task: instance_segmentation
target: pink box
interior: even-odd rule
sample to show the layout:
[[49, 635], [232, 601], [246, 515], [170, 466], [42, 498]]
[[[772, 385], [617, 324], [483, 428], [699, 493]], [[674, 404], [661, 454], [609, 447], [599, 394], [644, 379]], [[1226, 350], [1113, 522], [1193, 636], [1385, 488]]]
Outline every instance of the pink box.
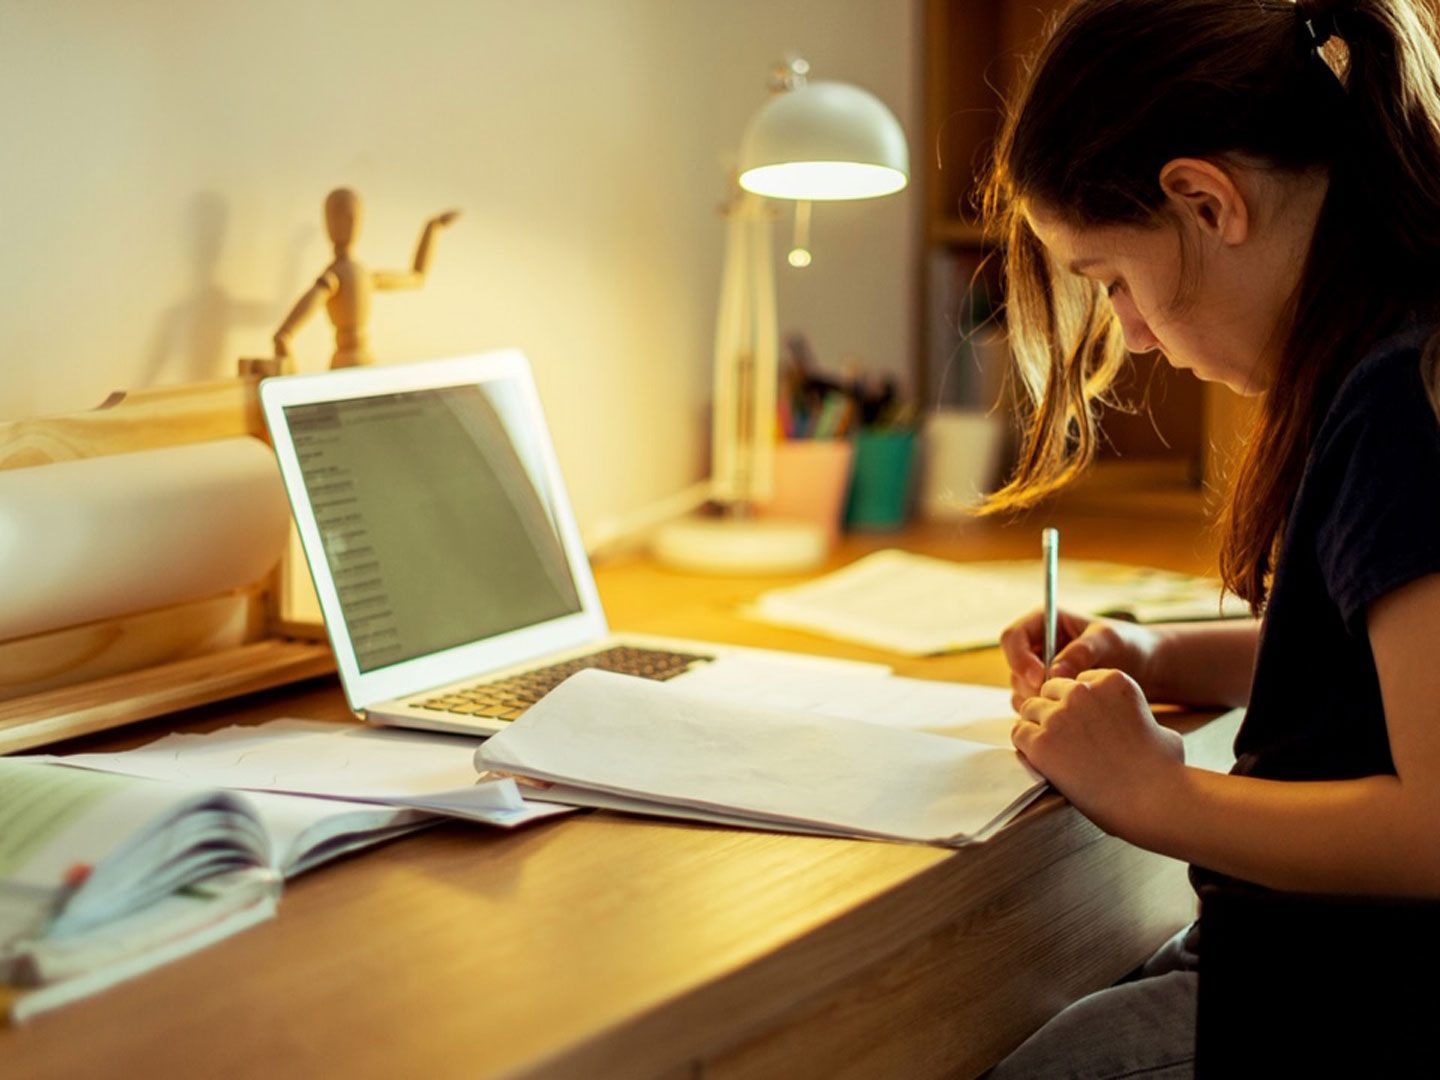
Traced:
[[838, 537], [853, 465], [853, 444], [845, 439], [802, 439], [781, 441], [774, 448], [774, 487], [772, 499], [758, 508], [758, 517], [806, 521], [821, 525], [832, 543]]

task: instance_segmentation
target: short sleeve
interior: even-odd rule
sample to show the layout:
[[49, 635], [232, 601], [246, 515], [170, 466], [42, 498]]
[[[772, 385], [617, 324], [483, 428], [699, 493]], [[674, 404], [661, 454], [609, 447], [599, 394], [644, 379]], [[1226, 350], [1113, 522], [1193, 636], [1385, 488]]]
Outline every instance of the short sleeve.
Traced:
[[1422, 377], [1418, 351], [1410, 349], [1348, 379], [1325, 422], [1310, 470], [1333, 495], [1316, 536], [1316, 556], [1328, 591], [1351, 634], [1363, 635], [1367, 606], [1385, 594], [1417, 578], [1440, 571], [1440, 423]]

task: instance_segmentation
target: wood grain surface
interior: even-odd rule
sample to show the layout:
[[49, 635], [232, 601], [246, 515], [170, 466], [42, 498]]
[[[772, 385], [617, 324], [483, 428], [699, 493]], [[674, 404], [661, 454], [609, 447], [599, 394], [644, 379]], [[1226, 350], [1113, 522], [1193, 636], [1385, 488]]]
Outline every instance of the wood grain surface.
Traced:
[[[8, 1076], [426, 1076], [645, 1077], [974, 1076], [1064, 1004], [1123, 975], [1194, 915], [1183, 866], [1107, 837], [1052, 793], [987, 844], [961, 850], [774, 834], [588, 812], [512, 833], [448, 824], [326, 867], [289, 883], [279, 918], [122, 987], [0, 1034], [0, 1070]], [[616, 627], [893, 661], [893, 656], [741, 620], [734, 606], [777, 581], [684, 577], [632, 559], [599, 569], [601, 592]], [[1125, 558], [1181, 570], [1206, 570], [1214, 553], [1187, 528], [1077, 520], [1063, 521], [1067, 556]], [[901, 540], [912, 549], [969, 558], [1017, 557], [1038, 552], [1039, 521], [1012, 526], [922, 527], [902, 536], [849, 540], [839, 561]], [[185, 715], [188, 731], [288, 715], [348, 719], [338, 690], [326, 679]], [[995, 683], [1005, 675], [998, 653], [989, 651], [895, 664], [907, 674]], [[1192, 760], [1224, 768], [1233, 724], [1179, 716]], [[124, 733], [78, 741], [77, 749], [134, 744], [172, 726], [152, 721]]]

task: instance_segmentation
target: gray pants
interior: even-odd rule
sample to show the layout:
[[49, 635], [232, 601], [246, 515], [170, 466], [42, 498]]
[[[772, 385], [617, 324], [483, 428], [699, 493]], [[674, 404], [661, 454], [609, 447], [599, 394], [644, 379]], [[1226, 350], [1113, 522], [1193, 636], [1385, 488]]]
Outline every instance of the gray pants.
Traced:
[[1061, 1011], [987, 1075], [987, 1080], [1019, 1080], [1033, 1077], [1048, 1080], [1118, 1080], [1143, 1077], [1158, 1080], [1190, 1080], [1194, 1073], [1196, 1012], [1198, 973], [1198, 922], [1170, 939], [1143, 966], [1137, 978], [1088, 995]]

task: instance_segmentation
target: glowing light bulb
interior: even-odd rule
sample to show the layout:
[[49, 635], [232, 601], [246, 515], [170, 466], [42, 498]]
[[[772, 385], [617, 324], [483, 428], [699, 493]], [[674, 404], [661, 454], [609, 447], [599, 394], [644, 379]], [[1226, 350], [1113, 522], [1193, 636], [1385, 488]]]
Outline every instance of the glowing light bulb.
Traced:
[[794, 268], [805, 268], [811, 264], [812, 258], [809, 248], [811, 215], [811, 203], [808, 199], [796, 202], [794, 224], [792, 236], [792, 247], [787, 258], [790, 266]]

